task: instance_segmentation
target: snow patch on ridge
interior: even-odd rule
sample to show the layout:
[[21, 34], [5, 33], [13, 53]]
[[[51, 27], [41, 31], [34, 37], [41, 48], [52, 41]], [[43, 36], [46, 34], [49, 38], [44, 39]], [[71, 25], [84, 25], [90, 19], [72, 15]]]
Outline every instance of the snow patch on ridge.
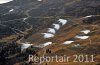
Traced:
[[42, 48], [52, 44], [52, 42], [46, 42], [46, 43], [35, 46], [36, 47]]
[[44, 38], [49, 38], [54, 37], [54, 35], [50, 33], [42, 33], [44, 36]]
[[88, 36], [75, 36], [75, 38], [82, 39], [86, 39], [90, 37]]
[[24, 42], [26, 43], [20, 43], [22, 44], [21, 47], [21, 51], [23, 51], [23, 50], [28, 48], [34, 44], [29, 44], [29, 42]]
[[58, 24], [53, 24], [55, 29], [59, 30], [60, 29], [60, 25]]
[[51, 42], [47, 42], [42, 45], [47, 46], [53, 43]]
[[55, 34], [56, 33], [55, 29], [51, 28], [48, 28], [48, 32], [51, 33]]
[[64, 19], [60, 19], [58, 20], [60, 24], [61, 23], [63, 25], [65, 25], [68, 21]]
[[90, 30], [85, 30], [81, 31], [82, 33], [86, 34], [90, 33]]
[[75, 41], [66, 41], [62, 44], [70, 44]]

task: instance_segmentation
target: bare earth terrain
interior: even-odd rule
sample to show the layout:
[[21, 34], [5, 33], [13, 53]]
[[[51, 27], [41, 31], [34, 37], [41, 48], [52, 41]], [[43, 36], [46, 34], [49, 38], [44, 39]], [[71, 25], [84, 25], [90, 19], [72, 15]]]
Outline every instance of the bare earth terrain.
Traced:
[[[100, 65], [100, 1], [98, 0], [44, 0], [40, 1], [36, 0], [15, 0], [8, 3], [2, 4], [0, 4], [0, 65]], [[61, 56], [68, 56], [70, 57], [68, 61], [62, 62], [57, 62], [57, 59], [55, 58], [51, 61], [47, 62], [45, 61], [41, 63], [40, 64], [39, 58], [37, 64], [35, 61], [29, 62], [28, 63], [29, 55], [33, 55], [35, 57], [39, 57], [46, 56], [44, 57]]]

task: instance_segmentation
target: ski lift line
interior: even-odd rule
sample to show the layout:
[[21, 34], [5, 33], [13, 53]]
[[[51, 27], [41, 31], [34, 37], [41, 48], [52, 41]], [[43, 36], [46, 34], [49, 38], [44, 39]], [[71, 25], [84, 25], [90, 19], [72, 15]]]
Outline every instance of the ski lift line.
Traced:
[[[30, 16], [28, 12], [29, 12], [35, 8], [32, 8], [30, 9], [25, 12], [28, 17], [37, 18], [57, 18], [55, 17], [34, 17]], [[66, 17], [66, 16], [62, 16], [65, 17]], [[60, 17], [62, 17], [61, 15]], [[78, 1], [79, 1], [80, 0], [78, 0]], [[40, 6], [40, 5], [39, 4], [39, 6]], [[69, 16], [67, 16], [67, 17], [68, 17]]]
[[[57, 17], [32, 17], [30, 16], [31, 18], [58, 18], [58, 17], [61, 17], [61, 16], [57, 16]], [[15, 20], [20, 20], [24, 18], [20, 18], [20, 19], [13, 19], [13, 20], [4, 21], [4, 22], [15, 21]], [[62, 16], [62, 17], [68, 17], [68, 16]], [[24, 21], [25, 23], [27, 23], [28, 25], [30, 24]], [[28, 16], [27, 18], [29, 18]], [[70, 16], [69, 16], [70, 17]]]
[[10, 27], [13, 31], [17, 34], [17, 33], [14, 29]]
[[19, 32], [24, 34], [24, 32], [20, 30], [13, 28], [10, 27], [11, 29], [19, 31]]
[[30, 26], [30, 24], [24, 20], [23, 21], [23, 22]]
[[[51, 18], [62, 17], [73, 17], [71, 16], [42, 16], [40, 17], [32, 17], [34, 18]], [[29, 16], [31, 17], [33, 16]]]
[[[24, 19], [22, 18], [18, 19], [10, 20], [6, 21], [2, 21], [5, 22], [14, 21]], [[29, 24], [29, 23], [24, 21], [21, 21], [27, 24], [28, 26]]]
[[[11, 29], [16, 33], [18, 33], [14, 31], [16, 30], [18, 31], [23, 34], [26, 33], [22, 31], [14, 28], [8, 27]], [[0, 24], [1, 25], [5, 27], [7, 27], [7, 25]], [[28, 28], [27, 31], [29, 30]], [[32, 30], [32, 27], [31, 28]]]
[[[22, 21], [23, 22], [30, 26], [30, 29], [32, 29], [32, 27], [28, 22]], [[20, 20], [24, 18], [20, 18], [20, 19], [8, 20], [11, 21]], [[24, 32], [23, 32], [17, 29], [15, 29], [16, 30], [20, 32], [21, 33], [26, 33]], [[26, 29], [27, 32], [29, 29]], [[9, 21], [5, 21], [3, 22], [7, 22]], [[14, 30], [14, 28], [12, 28], [13, 30]], [[1, 25], [3, 25], [2, 23]], [[7, 26], [6, 24], [5, 26]]]
[[1, 26], [7, 27], [7, 25], [4, 25], [0, 23]]
[[53, 16], [41, 17], [36, 17], [28, 16], [31, 18], [41, 18], [45, 19], [54, 18], [66, 17], [73, 17], [71, 16]]
[[63, 5], [66, 6], [67, 6], [79, 1], [82, 1], [80, 0], [75, 0], [66, 4]]
[[41, 4], [39, 5], [38, 4], [39, 3], [37, 3], [33, 5], [37, 5], [39, 6], [37, 6], [33, 8], [28, 9], [25, 13], [28, 17], [30, 17], [29, 12], [34, 9], [35, 9], [40, 6], [43, 4]]
[[[8, 11], [10, 12], [4, 13], [0, 13], [2, 15], [6, 15], [14, 11], [14, 9], [10, 10]], [[4, 10], [6, 10], [5, 8]], [[0, 12], [2, 12], [1, 10]]]
[[[0, 7], [7, 7], [5, 8], [4, 9], [0, 11], [1, 12], [7, 9], [8, 8], [13, 8], [18, 6], [4, 6], [0, 5]], [[1, 14], [1, 13], [0, 12], [0, 14]]]
[[16, 19], [5, 21], [2, 22], [7, 22], [11, 21], [20, 20], [24, 18], [19, 18], [21, 19]]
[[[56, 16], [52, 16], [42, 17], [35, 17], [29, 16], [26, 18], [30, 18], [28, 17], [33, 18], [43, 18], [43, 19], [45, 18], [49, 19], [50, 18], [54, 18], [65, 17], [73, 17], [71, 16], [58, 16], [54, 17]], [[20, 20], [24, 18], [20, 18], [20, 19], [8, 20], [9, 21]]]
[[[13, 28], [9, 27], [12, 31], [13, 29], [14, 33], [18, 34], [17, 33]], [[1, 25], [5, 27], [8, 27], [7, 25], [0, 24]]]
[[[5, 10], [8, 8], [6, 8], [0, 11], [1, 12]], [[0, 13], [0, 15], [1, 14], [3, 13]]]
[[[21, 21], [25, 23], [31, 27], [33, 27], [27, 22], [23, 21]], [[15, 19], [15, 20], [3, 21], [6, 22], [18, 20], [22, 20], [20, 19]]]

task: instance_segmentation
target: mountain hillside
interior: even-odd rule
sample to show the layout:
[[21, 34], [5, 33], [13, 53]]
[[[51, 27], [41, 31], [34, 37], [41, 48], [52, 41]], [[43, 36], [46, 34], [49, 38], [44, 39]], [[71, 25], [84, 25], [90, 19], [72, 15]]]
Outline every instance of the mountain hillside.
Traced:
[[[14, 0], [12, 1], [4, 4], [0, 4], [0, 65], [98, 65], [100, 64], [100, 47], [99, 49], [100, 43], [100, 0], [39, 0]], [[86, 62], [78, 62], [74, 63], [73, 60], [74, 59], [73, 56], [70, 60], [70, 62], [55, 62], [56, 59], [54, 59], [54, 62], [44, 62], [40, 64], [39, 64], [39, 60], [37, 63], [33, 62], [27, 62], [28, 58], [28, 56], [31, 54], [35, 56], [35, 57], [48, 56], [48, 57], [57, 55], [60, 56], [66, 55], [71, 56], [75, 54], [80, 55], [80, 54], [87, 55], [94, 55], [94, 62], [90, 62], [84, 63]]]

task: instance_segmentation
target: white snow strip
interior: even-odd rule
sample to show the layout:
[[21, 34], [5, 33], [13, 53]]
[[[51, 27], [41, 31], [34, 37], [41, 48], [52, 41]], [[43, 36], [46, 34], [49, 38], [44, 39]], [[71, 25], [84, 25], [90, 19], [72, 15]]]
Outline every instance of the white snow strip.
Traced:
[[66, 41], [62, 44], [70, 44], [75, 41]]
[[90, 33], [90, 30], [85, 30], [81, 31], [82, 33], [86, 34]]
[[90, 16], [86, 16], [83, 18], [88, 18], [94, 16], [92, 15], [88, 15]]
[[23, 18], [24, 22], [27, 18]]
[[60, 19], [58, 20], [60, 24], [61, 23], [63, 25], [65, 25], [68, 21], [64, 19]]
[[55, 34], [56, 33], [55, 29], [51, 28], [50, 29], [49, 27], [47, 32]]
[[39, 1], [43, 1], [41, 0], [36, 0]]
[[49, 38], [54, 37], [54, 35], [50, 33], [42, 33], [44, 36], [44, 38]]
[[51, 42], [47, 42], [42, 45], [47, 46], [53, 43]]
[[9, 2], [14, 0], [0, 0], [0, 4], [8, 3]]
[[53, 24], [55, 29], [59, 30], [60, 29], [60, 25], [58, 24]]
[[75, 38], [82, 39], [86, 39], [90, 37], [88, 36], [76, 36]]
[[52, 44], [52, 42], [46, 42], [46, 43], [35, 46], [36, 47], [42, 48]]
[[26, 42], [24, 43], [20, 43], [22, 44], [21, 49], [22, 52], [23, 50], [28, 48], [34, 44], [30, 44]]
[[8, 11], [10, 12], [15, 11], [13, 10], [15, 9], [11, 9], [11, 10]]

